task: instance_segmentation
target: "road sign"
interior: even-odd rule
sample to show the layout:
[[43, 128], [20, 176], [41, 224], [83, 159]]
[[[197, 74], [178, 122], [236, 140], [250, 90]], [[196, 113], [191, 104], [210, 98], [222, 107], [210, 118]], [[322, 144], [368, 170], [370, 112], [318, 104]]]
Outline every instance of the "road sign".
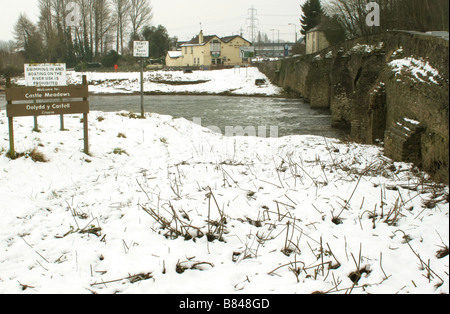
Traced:
[[133, 54], [134, 57], [141, 57], [148, 58], [149, 56], [149, 42], [147, 41], [134, 41]]
[[66, 64], [62, 63], [41, 63], [39, 64], [25, 64], [24, 67], [25, 77], [25, 81], [27, 86], [60, 86], [67, 85], [66, 72]]

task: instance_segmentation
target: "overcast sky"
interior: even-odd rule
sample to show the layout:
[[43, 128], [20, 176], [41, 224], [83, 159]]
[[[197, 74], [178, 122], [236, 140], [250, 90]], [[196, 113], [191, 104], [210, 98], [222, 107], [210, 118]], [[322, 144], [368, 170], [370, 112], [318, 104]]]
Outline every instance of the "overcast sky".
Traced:
[[[176, 36], [181, 40], [189, 40], [199, 32], [201, 23], [205, 35], [213, 35], [224, 36], [243, 33], [244, 37], [250, 39], [249, 29], [250, 21], [250, 9], [253, 5], [255, 9], [256, 25], [259, 30], [268, 34], [269, 38], [277, 40], [280, 32], [280, 39], [293, 41], [295, 37], [295, 27], [287, 24], [292, 23], [297, 24], [297, 33], [300, 27], [299, 18], [301, 12], [300, 5], [304, 0], [177, 0], [151, 0], [153, 11], [153, 17], [152, 24], [156, 26], [160, 24], [167, 28], [170, 36]], [[32, 21], [36, 22], [39, 15], [37, 0], [0, 0], [0, 40], [13, 40], [13, 26], [16, 22], [21, 12], [25, 13]]]

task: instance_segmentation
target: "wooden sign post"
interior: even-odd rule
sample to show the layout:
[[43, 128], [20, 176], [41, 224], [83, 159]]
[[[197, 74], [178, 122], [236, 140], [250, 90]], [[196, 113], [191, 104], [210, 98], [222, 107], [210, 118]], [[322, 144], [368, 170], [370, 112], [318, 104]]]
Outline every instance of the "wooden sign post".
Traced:
[[149, 56], [149, 42], [147, 41], [134, 41], [133, 50], [133, 56], [141, 59], [140, 85], [141, 105], [141, 118], [144, 118], [144, 103], [143, 84], [143, 78], [144, 62], [144, 58], [148, 58]]
[[[24, 87], [16, 87], [12, 88], [9, 79], [6, 87], [7, 114], [9, 125], [10, 153], [11, 158], [15, 159], [13, 124], [13, 117], [57, 115], [72, 114], [83, 113], [84, 135], [84, 153], [89, 154], [88, 133], [88, 115], [89, 111], [88, 92], [88, 88], [86, 76], [83, 76], [83, 85], [65, 86]], [[82, 98], [82, 100], [73, 100], [78, 98]]]

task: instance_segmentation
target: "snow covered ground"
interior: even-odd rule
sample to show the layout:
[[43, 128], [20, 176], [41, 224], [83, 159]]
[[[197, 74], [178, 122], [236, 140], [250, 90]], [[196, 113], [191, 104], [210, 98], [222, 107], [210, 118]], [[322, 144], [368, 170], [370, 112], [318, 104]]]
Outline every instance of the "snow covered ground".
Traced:
[[[186, 120], [152, 114], [141, 120], [127, 112], [108, 113], [94, 112], [89, 113], [90, 155], [83, 154], [83, 133], [79, 115], [65, 115], [65, 131], [59, 131], [59, 116], [39, 117], [40, 132], [32, 132], [33, 117], [14, 118], [15, 147], [20, 157], [12, 161], [7, 155], [9, 149], [7, 117], [2, 109], [0, 120], [0, 293], [178, 293], [183, 294], [224, 293], [229, 294], [278, 293], [449, 293], [449, 222], [448, 187], [433, 183], [409, 164], [393, 162], [383, 156], [380, 148], [313, 136], [293, 136], [280, 138], [226, 137]], [[187, 73], [158, 71], [146, 73], [145, 92], [220, 93], [277, 95], [282, 91], [269, 83], [266, 87], [255, 87], [254, 80], [265, 77], [256, 68]], [[91, 93], [139, 92], [139, 73], [87, 73]], [[69, 83], [81, 83], [81, 73], [68, 72]]]
[[[382, 156], [381, 148], [310, 136], [295, 136], [280, 138], [224, 137], [186, 120], [152, 114], [143, 119], [134, 119], [128, 112], [113, 113], [91, 112], [89, 118], [91, 155], [83, 154], [82, 126], [79, 115], [65, 115], [65, 131], [59, 131], [59, 116], [39, 117], [41, 132], [32, 132], [33, 118], [15, 118], [15, 150], [23, 155], [15, 160], [8, 158], [8, 123], [3, 110], [0, 115], [0, 293], [228, 293], [232, 294], [267, 293], [307, 294], [315, 292], [340, 293], [449, 293], [449, 220], [448, 187], [434, 184], [408, 164], [393, 162]], [[132, 92], [139, 85], [134, 81], [120, 85]]]
[[[266, 76], [253, 66], [248, 68], [230, 69], [207, 71], [193, 71], [193, 73], [183, 73], [183, 71], [156, 71], [144, 72], [144, 91], [147, 93], [196, 93], [215, 94], [228, 93], [236, 95], [263, 95], [274, 96], [282, 93], [282, 89], [270, 83]], [[81, 84], [82, 80], [82, 75], [85, 74], [90, 85], [89, 89], [91, 93], [131, 93], [140, 92], [140, 72], [117, 72], [119, 73], [88, 72], [84, 73], [71, 71], [67, 71], [67, 80], [69, 84]], [[266, 79], [267, 85], [259, 87], [255, 85], [255, 79]], [[25, 84], [24, 78], [17, 80], [17, 84]]]

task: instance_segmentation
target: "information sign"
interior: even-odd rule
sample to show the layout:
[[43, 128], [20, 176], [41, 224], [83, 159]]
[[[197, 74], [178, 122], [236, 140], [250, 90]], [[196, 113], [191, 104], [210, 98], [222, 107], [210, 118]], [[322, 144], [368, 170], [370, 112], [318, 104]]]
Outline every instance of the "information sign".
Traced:
[[41, 63], [39, 64], [25, 64], [24, 67], [25, 77], [25, 81], [27, 86], [62, 86], [67, 85], [66, 72], [66, 64], [62, 63]]
[[[89, 107], [88, 96], [89, 94], [87, 80], [85, 74], [82, 79], [82, 85], [70, 86], [60, 86], [12, 87], [9, 77], [6, 83], [6, 95], [7, 105], [6, 105], [9, 128], [9, 133], [10, 149], [9, 153], [12, 158], [15, 158], [14, 141], [14, 131], [13, 126], [14, 122], [13, 118], [31, 116], [35, 117], [35, 130], [36, 128], [36, 116], [61, 115], [61, 123], [64, 114], [83, 114], [84, 152], [89, 155], [88, 132], [88, 119]], [[64, 130], [62, 123], [61, 130]]]

